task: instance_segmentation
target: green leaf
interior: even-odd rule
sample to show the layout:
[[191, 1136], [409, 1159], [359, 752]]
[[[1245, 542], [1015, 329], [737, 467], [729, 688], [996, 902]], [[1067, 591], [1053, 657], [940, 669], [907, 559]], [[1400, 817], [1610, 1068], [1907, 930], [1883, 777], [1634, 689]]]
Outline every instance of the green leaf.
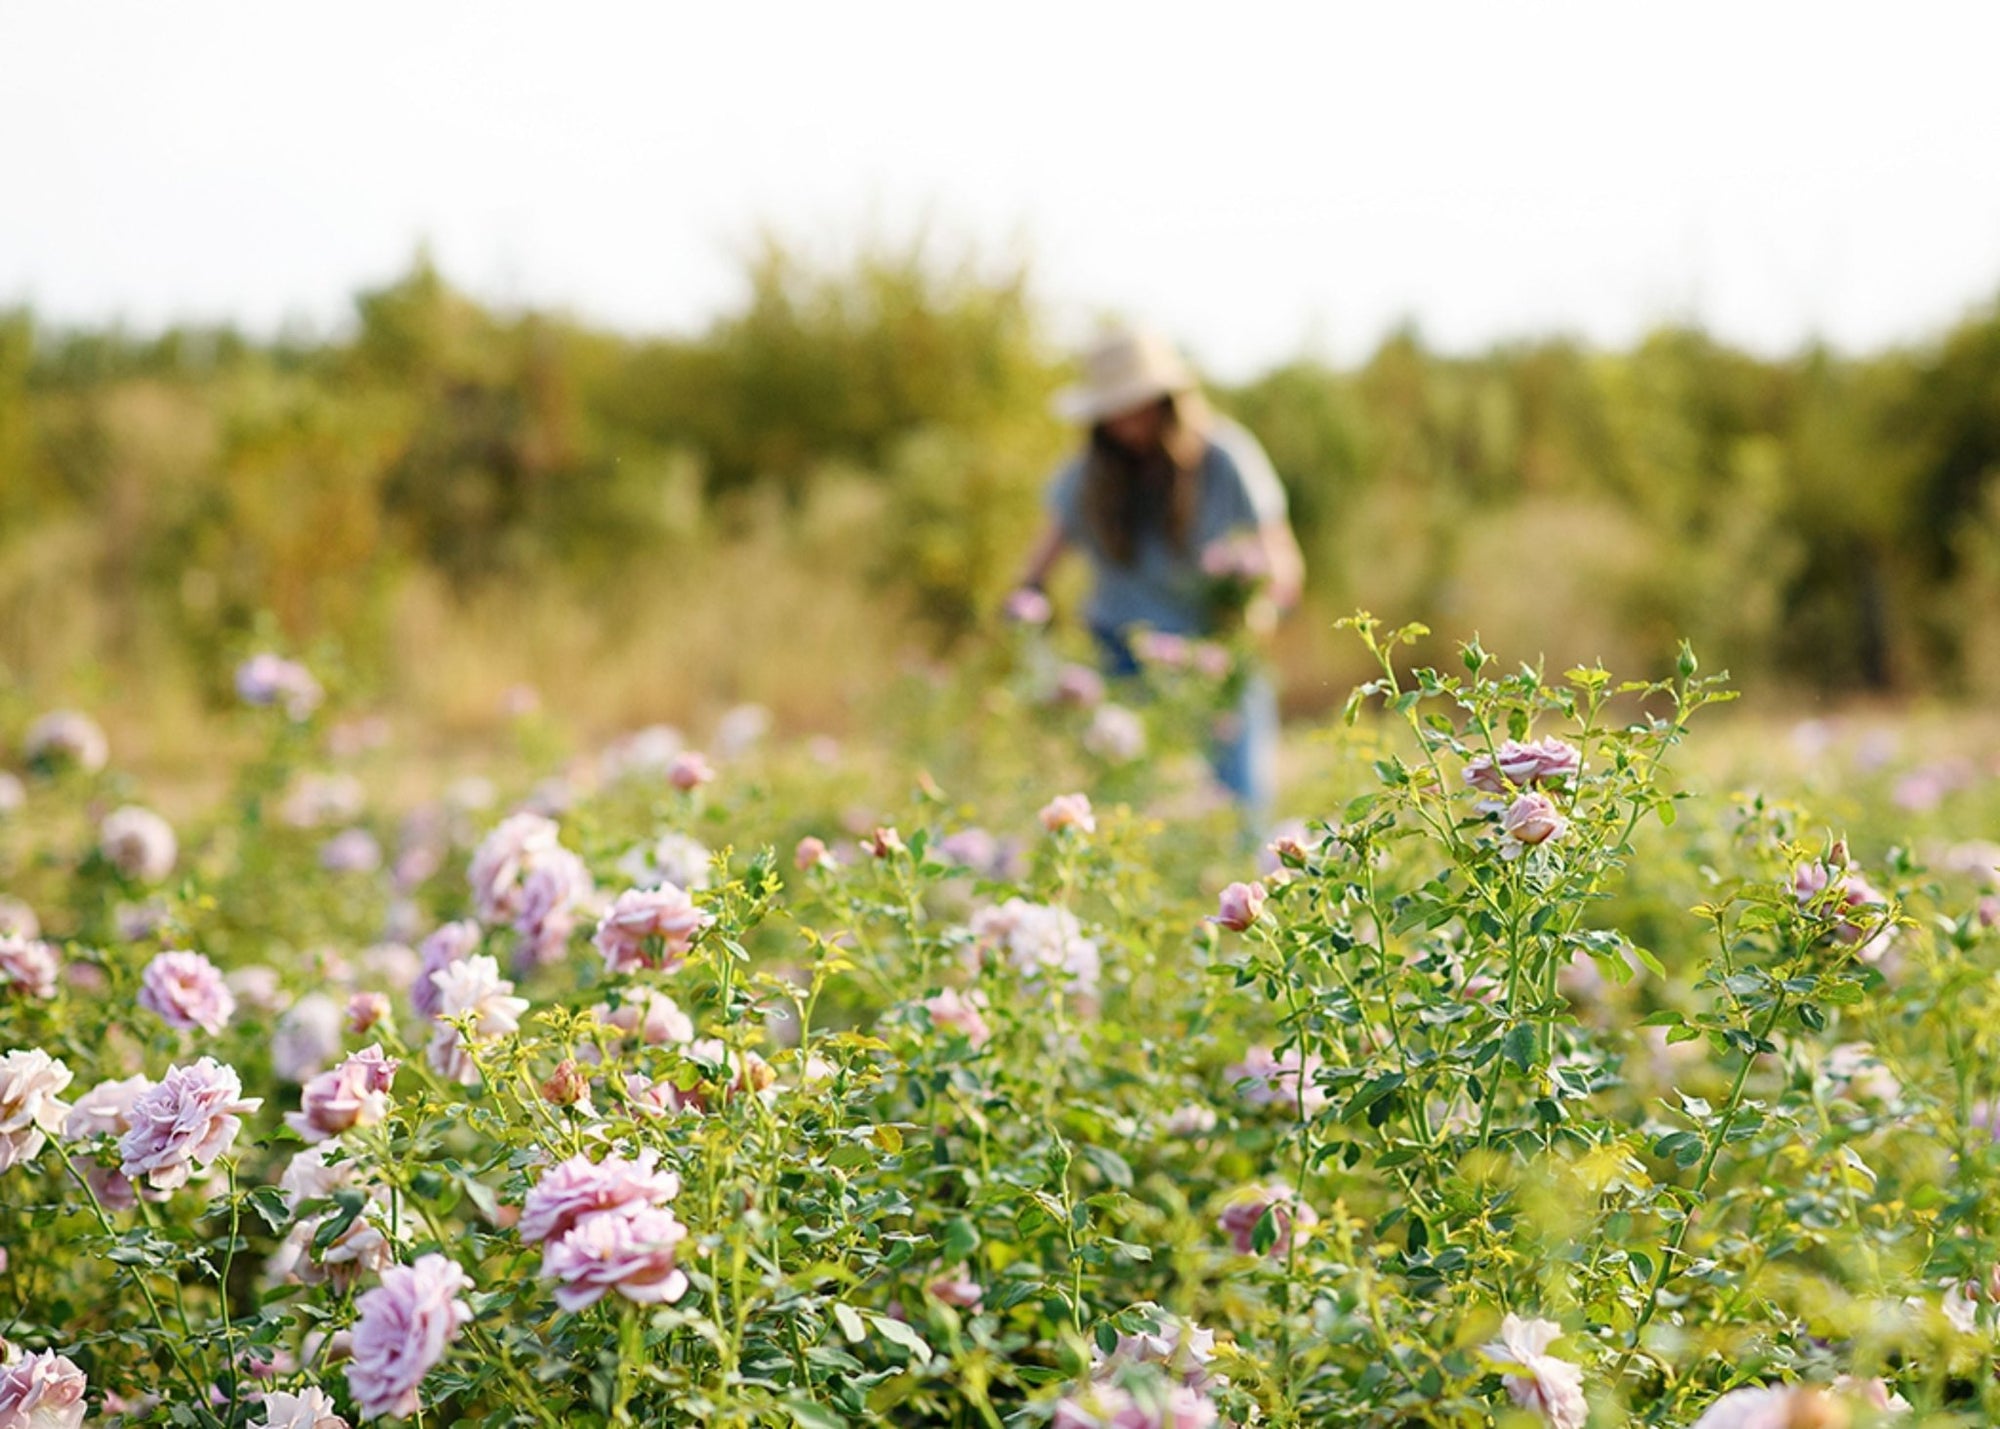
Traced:
[[1267, 1254], [1275, 1244], [1279, 1233], [1278, 1213], [1280, 1204], [1274, 1201], [1261, 1215], [1253, 1227], [1251, 1241], [1253, 1250], [1259, 1255]]
[[1519, 1070], [1525, 1072], [1532, 1064], [1537, 1046], [1537, 1032], [1532, 1024], [1522, 1023], [1515, 1026], [1506, 1033], [1502, 1043], [1502, 1055]]
[[260, 1186], [249, 1192], [246, 1198], [248, 1204], [273, 1232], [281, 1231], [291, 1222], [291, 1214], [284, 1195], [278, 1188], [270, 1186]]
[[828, 1408], [795, 1394], [784, 1397], [781, 1402], [799, 1429], [847, 1429], [848, 1421]]
[[832, 1307], [832, 1313], [834, 1320], [849, 1343], [858, 1343], [866, 1339], [866, 1326], [861, 1316], [853, 1307], [841, 1302], [835, 1302]]
[[869, 1318], [875, 1330], [884, 1338], [908, 1351], [912, 1357], [921, 1363], [929, 1363], [933, 1355], [932, 1349], [917, 1331], [904, 1322], [881, 1315], [873, 1315]]
[[1115, 1152], [1100, 1146], [1086, 1146], [1080, 1149], [1082, 1157], [1099, 1172], [1110, 1185], [1122, 1189], [1130, 1189], [1133, 1184], [1133, 1176], [1129, 1165]]

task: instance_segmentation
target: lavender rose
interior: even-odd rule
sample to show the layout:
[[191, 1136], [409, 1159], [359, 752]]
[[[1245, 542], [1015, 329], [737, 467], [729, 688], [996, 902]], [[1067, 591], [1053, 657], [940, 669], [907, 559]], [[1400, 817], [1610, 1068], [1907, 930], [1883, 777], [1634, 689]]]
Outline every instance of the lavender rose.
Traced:
[[532, 1245], [562, 1237], [586, 1215], [627, 1206], [663, 1205], [679, 1194], [680, 1180], [673, 1172], [656, 1171], [658, 1153], [648, 1148], [632, 1161], [614, 1153], [598, 1164], [577, 1155], [549, 1169], [528, 1192], [517, 1229], [523, 1241]]
[[632, 1204], [583, 1216], [571, 1229], [545, 1246], [541, 1275], [560, 1281], [554, 1296], [559, 1307], [572, 1313], [584, 1309], [610, 1291], [639, 1304], [672, 1303], [688, 1290], [688, 1277], [675, 1265], [675, 1248], [688, 1231], [668, 1210], [645, 1204]]
[[695, 906], [685, 890], [669, 885], [654, 889], [632, 889], [622, 893], [601, 920], [593, 940], [610, 972], [633, 972], [647, 967], [671, 971], [681, 963], [697, 935], [714, 920]]
[[441, 1254], [424, 1254], [411, 1266], [392, 1266], [382, 1272], [381, 1284], [358, 1298], [347, 1378], [358, 1408], [364, 1416], [412, 1416], [420, 1406], [418, 1388], [425, 1375], [439, 1362], [473, 1313], [461, 1294], [473, 1287], [462, 1268]]
[[190, 1066], [171, 1066], [160, 1082], [137, 1095], [129, 1110], [130, 1130], [120, 1139], [121, 1172], [135, 1183], [143, 1178], [154, 1190], [169, 1191], [186, 1184], [196, 1169], [205, 1170], [232, 1145], [241, 1125], [239, 1118], [260, 1108], [262, 1098], [244, 1098], [236, 1070], [205, 1056]]
[[327, 1140], [357, 1126], [378, 1125], [388, 1113], [390, 1087], [400, 1062], [385, 1056], [378, 1044], [353, 1054], [334, 1069], [311, 1079], [303, 1089], [301, 1111], [286, 1114], [286, 1122], [311, 1144]]
[[166, 951], [155, 956], [144, 969], [137, 1005], [159, 1015], [169, 1026], [181, 1031], [200, 1029], [212, 1035], [220, 1033], [236, 1010], [235, 998], [226, 985], [222, 975], [204, 955], [188, 951]]

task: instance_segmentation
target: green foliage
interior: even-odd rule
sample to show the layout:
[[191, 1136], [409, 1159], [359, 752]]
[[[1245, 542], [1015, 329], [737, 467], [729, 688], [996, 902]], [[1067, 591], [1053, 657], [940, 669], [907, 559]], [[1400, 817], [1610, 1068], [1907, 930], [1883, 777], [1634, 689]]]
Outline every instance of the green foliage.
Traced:
[[[410, 806], [407, 764], [325, 739], [324, 715], [246, 708], [213, 741], [244, 749], [226, 797], [181, 820], [173, 872], [155, 880], [97, 846], [103, 810], [143, 796], [128, 773], [45, 759], [22, 771], [26, 799], [0, 826], [0, 880], [35, 909], [63, 974], [38, 991], [23, 938], [0, 959], [0, 1054], [39, 1048], [75, 1072], [70, 1101], [104, 1081], [216, 1056], [260, 1098], [204, 1188], [121, 1202], [117, 1134], [82, 1130], [26, 1150], [18, 1118], [0, 1129], [1, 1334], [23, 1350], [60, 1350], [142, 1424], [255, 1425], [261, 1389], [320, 1387], [361, 1421], [329, 1336], [356, 1324], [386, 1267], [442, 1254], [471, 1276], [469, 1323], [439, 1339], [420, 1388], [427, 1423], [1034, 1425], [1136, 1403], [1159, 1419], [1177, 1391], [1241, 1426], [1508, 1424], [1517, 1364], [1496, 1346], [1504, 1316], [1546, 1320], [1595, 1425], [1684, 1426], [1732, 1387], [1886, 1376], [1925, 1424], [1970, 1426], [1999, 1414], [1992, 1270], [2000, 1254], [2000, 991], [1992, 845], [1944, 846], [1934, 872], [1912, 851], [1985, 824], [1996, 806], [1988, 770], [1945, 818], [1890, 817], [1877, 785], [1942, 765], [1860, 772], [1830, 753], [1793, 778], [1867, 814], [1849, 844], [1781, 792], [1772, 741], [1746, 738], [1736, 754], [1768, 789], [1722, 800], [1677, 776], [1726, 692], [1682, 644], [1661, 680], [1509, 664], [1469, 641], [1448, 667], [1408, 666], [1428, 630], [1351, 621], [1377, 672], [1316, 742], [1314, 814], [1256, 871], [1229, 819], [1195, 812], [1174, 770], [1200, 743], [1219, 688], [1172, 668], [1115, 692], [1143, 717], [1153, 756], [1115, 762], [1076, 747], [1090, 712], [1049, 698], [1052, 650], [1031, 630], [971, 678], [916, 690], [883, 741], [838, 763], [783, 743], [724, 761], [715, 784], [680, 790], [628, 745], [548, 781], [545, 754], [491, 766], [503, 787], [564, 805], [556, 835], [609, 901], [672, 846], [705, 928], [636, 938], [634, 963], [600, 956], [588, 905], [553, 933], [514, 879], [548, 846], [478, 856], [502, 812], [470, 792]], [[672, 1171], [682, 1294], [571, 1305], [520, 1213], [555, 1166], [617, 1154]], [[385, 1098], [310, 1157], [284, 1115], [302, 1108], [308, 1000], [386, 993], [382, 1020], [319, 1044], [320, 1067], [371, 1041], [400, 1061]], [[411, 1007], [408, 939], [485, 908], [470, 945], [510, 966], [527, 1005], [510, 1026]], [[220, 1033], [171, 1027], [140, 993], [151, 958], [194, 947], [234, 974], [241, 1006]], [[333, 830], [370, 830], [391, 852], [386, 869], [328, 865]], [[1094, 827], [1038, 825], [1035, 807], [1071, 787], [1095, 797]], [[1221, 887], [1254, 880], [1266, 899], [1241, 918]], [[780, 856], [803, 833], [833, 841], [837, 858]], [[335, 771], [374, 792], [329, 796]]]
[[[884, 638], [867, 643], [875, 681], [913, 641], [953, 646], [978, 627], [1015, 571], [1049, 472], [1072, 437], [1047, 411], [1061, 373], [1026, 271], [918, 243], [870, 246], [843, 266], [815, 266], [772, 241], [747, 261], [743, 305], [695, 336], [644, 339], [593, 330], [561, 314], [496, 312], [455, 291], [428, 261], [359, 299], [351, 334], [258, 343], [228, 330], [58, 331], [16, 311], [0, 322], [0, 620], [29, 636], [9, 646], [7, 675], [51, 700], [79, 680], [171, 687], [272, 625], [300, 649], [333, 639], [364, 686], [419, 686], [441, 656], [545, 619], [551, 644], [593, 613], [607, 633], [597, 669], [650, 661], [642, 612], [673, 608], [712, 645], [731, 643], [718, 615], [686, 611], [704, 563], [751, 565], [772, 603], [865, 609]], [[1690, 329], [1660, 330], [1624, 353], [1553, 339], [1446, 357], [1401, 331], [1353, 371], [1295, 360], [1218, 397], [1266, 443], [1287, 483], [1310, 566], [1309, 609], [1324, 617], [1357, 603], [1419, 611], [1438, 633], [1416, 655], [1437, 663], [1474, 631], [1564, 664], [1600, 658], [1661, 674], [1686, 633], [1754, 685], [1987, 693], [2000, 687], [2000, 644], [1980, 616], [2000, 590], [2000, 312], [1987, 308], [1930, 345], [1876, 354], [1755, 359]], [[1322, 689], [1329, 650], [1296, 638], [1281, 651], [1294, 691]], [[472, 663], [494, 668], [521, 657], [503, 643]]]

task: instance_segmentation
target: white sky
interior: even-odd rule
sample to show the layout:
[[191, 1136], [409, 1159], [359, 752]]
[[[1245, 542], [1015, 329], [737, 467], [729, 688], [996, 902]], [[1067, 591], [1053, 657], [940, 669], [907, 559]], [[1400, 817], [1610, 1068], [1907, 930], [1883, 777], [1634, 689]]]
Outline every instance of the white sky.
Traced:
[[455, 3], [0, 0], [0, 296], [62, 321], [233, 319], [265, 332], [291, 318], [323, 328], [345, 320], [353, 290], [397, 274], [425, 238], [448, 276], [488, 300], [560, 306], [629, 330], [691, 330], [741, 296], [739, 253], [762, 224], [813, 245], [919, 224], [996, 256], [1024, 252], [1067, 334], [1104, 309], [1160, 323], [1226, 378], [1307, 348], [1350, 360], [1404, 317], [1449, 348], [1560, 329], [1619, 344], [1660, 319], [1693, 319], [1765, 352], [1818, 335], [1850, 348], [1924, 336], [2000, 290], [2000, 5], [1895, 3], [1250, 4], [932, 3]]

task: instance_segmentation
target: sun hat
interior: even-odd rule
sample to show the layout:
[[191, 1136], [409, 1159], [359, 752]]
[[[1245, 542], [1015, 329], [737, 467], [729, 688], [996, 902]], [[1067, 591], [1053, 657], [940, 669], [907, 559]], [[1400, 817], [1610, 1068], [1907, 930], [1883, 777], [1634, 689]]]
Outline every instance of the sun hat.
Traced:
[[1053, 406], [1058, 414], [1079, 424], [1091, 424], [1143, 406], [1162, 397], [1189, 392], [1198, 385], [1193, 374], [1171, 343], [1158, 333], [1139, 328], [1108, 331], [1080, 355], [1084, 380], [1057, 393]]

